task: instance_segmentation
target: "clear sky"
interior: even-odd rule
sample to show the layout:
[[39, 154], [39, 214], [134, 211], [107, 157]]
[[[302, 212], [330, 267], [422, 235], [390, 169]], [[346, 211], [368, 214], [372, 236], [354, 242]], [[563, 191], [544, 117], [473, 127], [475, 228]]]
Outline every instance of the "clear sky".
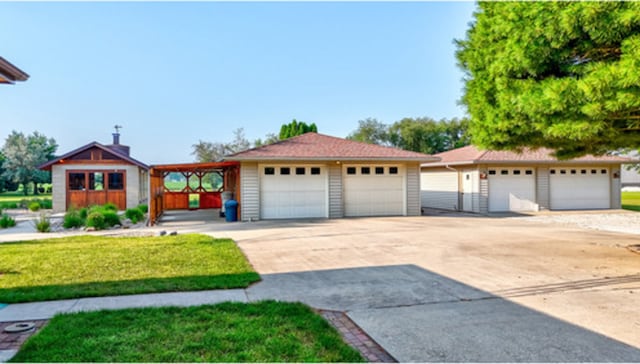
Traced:
[[461, 96], [463, 74], [456, 66], [453, 38], [463, 38], [475, 8], [473, 2], [165, 2], [105, 3], [101, 2], [33, 3], [0, 2], [0, 55], [32, 76], [27, 82], [0, 87], [0, 136], [3, 140], [13, 130], [29, 133], [38, 130], [59, 143], [58, 155], [94, 141], [110, 144], [114, 124], [123, 125], [121, 142], [130, 146], [133, 157], [149, 164], [194, 161], [191, 145], [199, 141], [231, 141], [233, 129], [243, 127], [249, 141], [262, 137], [294, 119], [316, 123], [321, 133], [343, 137], [357, 128], [358, 121], [370, 117], [389, 124], [402, 118], [427, 116], [437, 119], [465, 116], [464, 109], [457, 104]]

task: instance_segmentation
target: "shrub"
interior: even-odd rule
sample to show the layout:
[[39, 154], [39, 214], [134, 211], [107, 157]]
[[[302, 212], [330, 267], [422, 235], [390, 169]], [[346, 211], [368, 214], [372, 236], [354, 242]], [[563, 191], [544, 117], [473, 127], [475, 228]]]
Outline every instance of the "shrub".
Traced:
[[141, 204], [136, 207], [144, 214], [146, 214], [148, 211], [148, 205], [144, 204]]
[[19, 205], [20, 208], [28, 208], [28, 207], [31, 202], [31, 200], [27, 199], [21, 199], [18, 205]]
[[103, 205], [102, 206], [103, 211], [110, 211], [117, 212], [118, 210], [118, 206], [113, 203], [107, 203]]
[[38, 231], [42, 233], [50, 232], [51, 230], [51, 225], [50, 218], [46, 215], [43, 213], [41, 213], [39, 218], [35, 221], [35, 226], [37, 230]]
[[81, 217], [81, 210], [71, 209], [65, 214], [63, 222], [63, 227], [67, 229], [80, 227], [84, 225], [84, 221], [85, 219]]
[[116, 225], [120, 225], [121, 223], [120, 219], [117, 213], [112, 211], [103, 211], [102, 214], [104, 216], [105, 224], [108, 226], [112, 227]]
[[80, 208], [82, 209], [78, 210], [79, 215], [82, 220], [86, 220], [86, 219], [88, 215], [88, 209], [86, 208]]
[[103, 213], [99, 212], [91, 212], [88, 216], [86, 222], [86, 226], [95, 228], [97, 230], [101, 230], [106, 228], [107, 227]]
[[7, 228], [15, 226], [16, 224], [15, 220], [11, 217], [9, 215], [3, 214], [0, 218], [0, 228]]
[[40, 201], [40, 207], [44, 209], [52, 209], [52, 200], [48, 199], [45, 199]]
[[14, 202], [5, 202], [1, 204], [2, 209], [14, 209], [18, 208], [18, 203]]
[[30, 202], [28, 206], [28, 209], [33, 212], [39, 211], [41, 207], [40, 202], [33, 200], [35, 201]]
[[125, 215], [129, 220], [130, 218], [131, 222], [135, 224], [144, 218], [144, 214], [143, 213], [140, 209], [136, 208], [130, 208], [125, 211]]

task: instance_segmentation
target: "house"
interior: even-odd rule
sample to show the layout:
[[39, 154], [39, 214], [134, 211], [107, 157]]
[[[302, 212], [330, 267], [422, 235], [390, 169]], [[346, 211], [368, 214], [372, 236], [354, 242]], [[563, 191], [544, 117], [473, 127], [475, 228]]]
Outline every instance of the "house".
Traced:
[[5, 59], [0, 56], [0, 84], [12, 84], [18, 81], [26, 81], [30, 76], [24, 72], [17, 67], [12, 64]]
[[116, 132], [113, 136], [113, 143], [109, 145], [104, 145], [97, 142], [93, 142], [69, 152], [40, 166], [39, 169], [51, 171], [52, 175], [52, 196], [53, 210], [57, 212], [65, 211], [72, 207], [84, 207], [97, 204], [114, 203], [122, 210], [133, 207], [148, 201], [148, 166], [130, 156], [130, 148], [119, 143], [120, 134]]
[[466, 211], [480, 213], [508, 211], [568, 210], [577, 209], [617, 209], [621, 208], [620, 186], [621, 163], [628, 163], [631, 159], [617, 156], [586, 156], [571, 160], [560, 161], [551, 156], [551, 150], [542, 148], [536, 150], [526, 149], [521, 153], [506, 151], [482, 151], [472, 145], [434, 155], [441, 161], [422, 164], [421, 175], [421, 197], [422, 207]]
[[239, 191], [235, 193], [239, 201], [241, 214], [240, 219], [246, 221], [262, 219], [317, 218], [334, 218], [358, 216], [420, 216], [420, 163], [437, 161], [433, 156], [387, 147], [348, 140], [316, 133], [307, 133], [277, 143], [241, 152], [227, 157], [225, 161], [235, 161], [240, 163]]
[[[640, 172], [637, 168], [637, 164], [632, 165], [626, 164], [622, 166], [621, 173], [621, 184], [622, 188], [626, 188], [637, 189], [640, 185]], [[638, 159], [640, 155], [637, 151], [633, 151], [622, 156], [631, 157], [629, 158]]]

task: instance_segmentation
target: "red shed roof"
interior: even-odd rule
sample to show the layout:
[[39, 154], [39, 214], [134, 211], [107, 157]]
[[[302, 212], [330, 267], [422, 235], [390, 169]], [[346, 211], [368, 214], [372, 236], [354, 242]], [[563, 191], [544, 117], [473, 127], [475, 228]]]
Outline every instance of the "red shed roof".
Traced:
[[423, 167], [431, 167], [447, 165], [479, 164], [506, 163], [556, 163], [627, 163], [636, 161], [630, 158], [610, 155], [597, 156], [589, 155], [569, 160], [561, 161], [551, 155], [553, 150], [545, 148], [534, 149], [526, 148], [520, 153], [509, 151], [495, 151], [491, 150], [485, 151], [481, 150], [474, 146], [467, 146], [455, 149], [434, 155], [442, 159], [437, 162], [423, 164]]
[[354, 141], [311, 132], [271, 144], [237, 153], [226, 157], [225, 160], [239, 161], [286, 160], [361, 160], [416, 161], [422, 162], [435, 161], [439, 159], [430, 155], [377, 145]]

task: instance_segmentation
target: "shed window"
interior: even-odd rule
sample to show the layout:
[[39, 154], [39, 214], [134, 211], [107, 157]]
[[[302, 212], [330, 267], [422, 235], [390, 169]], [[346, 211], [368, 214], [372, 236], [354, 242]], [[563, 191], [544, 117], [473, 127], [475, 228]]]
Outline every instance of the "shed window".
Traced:
[[560, 174], [566, 174], [566, 170], [562, 169], [560, 170]]
[[389, 167], [389, 174], [398, 174], [398, 167]]
[[569, 172], [572, 174], [576, 174], [576, 171], [577, 170], [573, 169]]
[[556, 170], [555, 169], [551, 169], [550, 172], [550, 174], [556, 174]]
[[273, 167], [265, 167], [264, 170], [265, 175], [275, 175], [275, 168]]
[[521, 171], [519, 170], [514, 170], [513, 173], [515, 175], [520, 175], [521, 173]]
[[320, 173], [321, 171], [319, 167], [311, 167], [310, 170], [311, 175], [319, 175], [322, 173]]
[[586, 169], [582, 169], [581, 172], [581, 174], [587, 174], [587, 170]]
[[288, 167], [281, 167], [280, 170], [280, 175], [290, 175], [290, 168]]
[[123, 190], [124, 188], [124, 177], [123, 173], [115, 172], [108, 174], [108, 186], [109, 190]]
[[361, 167], [361, 174], [365, 175], [369, 175], [370, 173], [370, 167]]
[[89, 173], [89, 188], [90, 190], [99, 191], [103, 191], [104, 189], [104, 174], [101, 172], [92, 172], [94, 173]]
[[526, 170], [525, 173], [527, 175], [532, 175], [533, 173], [533, 171], [531, 170]]
[[595, 169], [591, 169], [591, 174], [597, 174], [597, 170]]
[[351, 175], [355, 175], [356, 173], [356, 168], [354, 167], [347, 167], [347, 174]]
[[602, 169], [601, 172], [601, 174], [607, 174], [607, 170], [606, 169]]
[[306, 171], [307, 170], [303, 167], [296, 167], [296, 175], [305, 175]]
[[85, 173], [69, 173], [69, 190], [75, 190], [73, 191], [84, 190], [85, 188]]
[[501, 171], [501, 175], [508, 175], [508, 172], [510, 171], [506, 170], [501, 170], [500, 173]]
[[380, 175], [384, 174], [384, 167], [375, 167], [375, 174]]
[[489, 170], [488, 173], [490, 175], [496, 175], [496, 171], [494, 170]]

